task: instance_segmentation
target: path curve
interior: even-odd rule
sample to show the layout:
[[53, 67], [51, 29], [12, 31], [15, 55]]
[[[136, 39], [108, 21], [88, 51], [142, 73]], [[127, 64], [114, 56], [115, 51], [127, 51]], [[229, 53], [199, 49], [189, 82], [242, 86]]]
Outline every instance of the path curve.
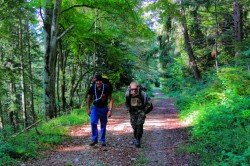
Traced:
[[58, 146], [54, 151], [44, 152], [45, 157], [40, 159], [27, 161], [21, 165], [24, 166], [62, 166], [66, 165], [79, 166], [98, 166], [102, 165], [113, 166], [130, 166], [141, 161], [139, 165], [148, 166], [187, 166], [191, 165], [189, 155], [180, 155], [176, 150], [177, 147], [184, 142], [186, 142], [188, 138], [185, 126], [178, 118], [178, 113], [173, 103], [174, 99], [164, 97], [164, 94], [157, 90], [155, 90], [153, 100], [154, 110], [150, 113], [147, 116], [144, 127], [144, 132], [142, 140], [142, 148], [135, 148], [133, 144], [133, 138], [132, 129], [129, 120], [129, 116], [124, 105], [118, 107], [114, 109], [113, 114], [108, 123], [106, 141], [107, 139], [107, 146], [103, 147], [99, 145], [92, 147], [89, 146], [91, 133], [89, 124], [73, 127], [69, 133], [73, 138], [72, 140], [64, 142], [63, 144]]

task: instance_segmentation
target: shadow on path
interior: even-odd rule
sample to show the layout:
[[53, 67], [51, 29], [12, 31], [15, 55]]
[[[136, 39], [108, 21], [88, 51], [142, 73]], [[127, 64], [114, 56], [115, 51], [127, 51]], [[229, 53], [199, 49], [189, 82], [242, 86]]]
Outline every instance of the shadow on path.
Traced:
[[[89, 124], [73, 127], [69, 133], [69, 135], [73, 137], [73, 139], [65, 142], [57, 147], [54, 151], [44, 152], [45, 156], [39, 159], [27, 161], [23, 166], [42, 166], [62, 166], [66, 165], [71, 166], [98, 166], [102, 165], [111, 166], [129, 166], [137, 164], [147, 166], [190, 166], [190, 156], [183, 154], [179, 154], [177, 151], [177, 147], [188, 140], [188, 136], [186, 131], [186, 127], [178, 118], [178, 113], [173, 103], [174, 99], [165, 97], [159, 90], [155, 90], [154, 93], [155, 97], [153, 98], [154, 110], [150, 113], [147, 116], [144, 127], [144, 132], [142, 140], [142, 148], [135, 148], [133, 144], [133, 134], [129, 119], [129, 116], [124, 105], [118, 107], [114, 109], [113, 114], [108, 123], [106, 136], [107, 142], [107, 146], [103, 147], [99, 144], [93, 147], [89, 147], [91, 133]], [[140, 162], [140, 156], [147, 160], [147, 163]]]

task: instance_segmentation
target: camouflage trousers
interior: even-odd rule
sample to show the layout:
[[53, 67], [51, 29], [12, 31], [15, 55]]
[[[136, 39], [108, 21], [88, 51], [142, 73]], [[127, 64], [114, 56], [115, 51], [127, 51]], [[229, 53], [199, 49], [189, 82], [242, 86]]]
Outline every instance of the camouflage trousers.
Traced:
[[146, 116], [144, 112], [144, 110], [136, 109], [132, 109], [134, 110], [130, 111], [130, 119], [131, 125], [133, 129], [134, 133], [134, 138], [139, 139], [141, 139], [143, 132], [143, 125], [145, 121]]

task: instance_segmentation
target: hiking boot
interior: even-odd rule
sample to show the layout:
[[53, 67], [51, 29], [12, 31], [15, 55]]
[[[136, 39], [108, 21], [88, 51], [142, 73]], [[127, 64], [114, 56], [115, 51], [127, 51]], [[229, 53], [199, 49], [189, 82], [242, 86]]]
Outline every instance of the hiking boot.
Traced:
[[89, 146], [93, 146], [98, 143], [96, 142], [94, 142], [94, 141], [90, 143]]
[[136, 139], [135, 142], [135, 147], [137, 148], [141, 148], [140, 140], [138, 139]]
[[102, 146], [106, 146], [106, 143], [104, 142], [101, 143]]

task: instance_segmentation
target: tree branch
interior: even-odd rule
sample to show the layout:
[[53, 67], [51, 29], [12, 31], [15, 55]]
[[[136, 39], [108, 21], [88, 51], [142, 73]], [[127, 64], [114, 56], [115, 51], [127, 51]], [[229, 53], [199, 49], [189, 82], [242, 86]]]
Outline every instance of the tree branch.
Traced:
[[67, 32], [74, 28], [74, 25], [71, 25], [69, 28], [64, 31], [61, 35], [57, 37], [57, 40], [61, 39]]
[[31, 125], [26, 128], [20, 132], [12, 136], [13, 137], [15, 137], [23, 133], [24, 132], [25, 132], [31, 128], [35, 126], [42, 121], [40, 120], [38, 120], [38, 121]]
[[72, 9], [72, 8], [79, 7], [84, 7], [93, 8], [97, 8], [95, 7], [83, 4], [81, 5], [74, 5], [62, 11], [61, 14]]
[[39, 13], [43, 23], [44, 25], [44, 19], [42, 14], [42, 10], [40, 6], [39, 11]]
[[74, 5], [62, 11], [61, 10], [61, 14], [72, 9], [76, 7], [87, 7], [93, 9], [98, 9], [108, 12], [106, 13], [114, 14], [118, 14], [119, 16], [119, 13], [114, 13], [110, 11], [103, 9], [99, 7], [87, 5], [85, 4], [81, 4], [83, 5]]

